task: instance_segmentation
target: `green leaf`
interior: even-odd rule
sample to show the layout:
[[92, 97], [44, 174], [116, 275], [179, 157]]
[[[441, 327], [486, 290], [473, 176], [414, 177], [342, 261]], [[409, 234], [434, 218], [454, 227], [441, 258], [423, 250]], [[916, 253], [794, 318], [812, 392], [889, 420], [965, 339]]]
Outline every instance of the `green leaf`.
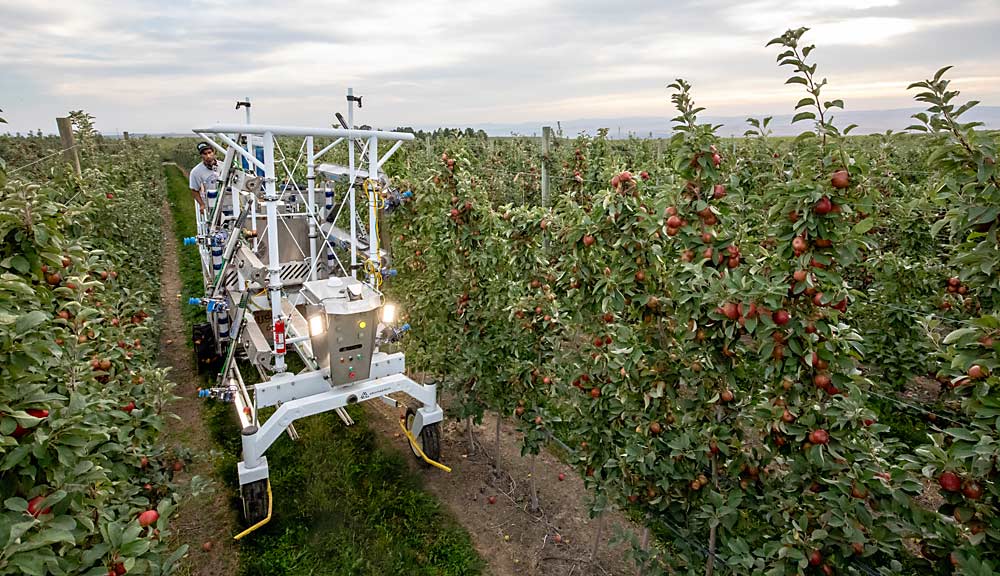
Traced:
[[791, 122], [794, 123], [803, 120], [815, 120], [816, 118], [815, 113], [808, 111], [798, 113], [794, 116]]
[[954, 66], [950, 65], [942, 68], [938, 70], [933, 78], [932, 82], [938, 82], [940, 79], [944, 74], [946, 72]]
[[43, 323], [48, 319], [48, 314], [39, 310], [34, 310], [18, 317], [15, 327], [15, 331], [20, 334], [22, 334], [33, 329]]
[[22, 274], [26, 274], [30, 269], [30, 265], [26, 258], [20, 254], [15, 254], [4, 261], [3, 265], [6, 267], [10, 267]]
[[796, 104], [795, 109], [797, 109], [806, 106], [810, 106], [815, 104], [815, 100], [811, 98], [807, 97], [802, 99]]
[[786, 80], [785, 84], [797, 84], [808, 85], [807, 80], [802, 77], [794, 76]]
[[854, 234], [860, 235], [866, 233], [872, 229], [875, 225], [875, 219], [871, 216], [860, 221], [854, 226], [853, 230]]
[[944, 340], [944, 344], [948, 345], [952, 344], [966, 336], [979, 334], [979, 330], [976, 328], [964, 328], [955, 330], [948, 334]]

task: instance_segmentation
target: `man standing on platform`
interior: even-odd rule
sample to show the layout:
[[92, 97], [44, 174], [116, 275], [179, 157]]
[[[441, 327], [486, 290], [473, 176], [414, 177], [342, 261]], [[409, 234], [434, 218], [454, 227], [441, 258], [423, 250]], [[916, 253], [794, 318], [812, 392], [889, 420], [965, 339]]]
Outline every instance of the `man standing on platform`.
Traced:
[[203, 141], [198, 143], [197, 148], [202, 161], [190, 171], [189, 186], [195, 200], [199, 205], [202, 212], [207, 215], [207, 194], [209, 190], [213, 191], [217, 188], [220, 175], [218, 171], [218, 162], [215, 156], [215, 151], [209, 143]]

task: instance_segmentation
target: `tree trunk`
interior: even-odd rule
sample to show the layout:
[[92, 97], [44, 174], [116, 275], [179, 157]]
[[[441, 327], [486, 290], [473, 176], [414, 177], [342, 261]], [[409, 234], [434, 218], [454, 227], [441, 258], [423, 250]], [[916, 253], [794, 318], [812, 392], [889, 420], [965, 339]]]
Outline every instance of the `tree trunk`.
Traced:
[[467, 424], [468, 455], [470, 456], [474, 455], [476, 451], [474, 437], [473, 424], [473, 420], [471, 416], [468, 416], [466, 420]]
[[501, 427], [501, 419], [498, 413], [496, 420], [495, 443], [495, 468], [498, 472], [501, 468], [501, 447], [500, 443]]
[[529, 473], [530, 487], [530, 510], [533, 512], [537, 512], [539, 508], [538, 496], [534, 472], [535, 470], [535, 464], [538, 456], [533, 454], [530, 457]]

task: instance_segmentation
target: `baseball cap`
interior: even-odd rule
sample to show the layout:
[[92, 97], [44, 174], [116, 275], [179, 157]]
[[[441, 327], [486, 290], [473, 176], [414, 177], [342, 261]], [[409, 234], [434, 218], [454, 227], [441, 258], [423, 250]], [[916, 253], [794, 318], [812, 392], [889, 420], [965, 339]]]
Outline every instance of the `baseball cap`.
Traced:
[[206, 150], [211, 149], [211, 148], [210, 144], [204, 141], [197, 143], [197, 149], [199, 154], [203, 153]]

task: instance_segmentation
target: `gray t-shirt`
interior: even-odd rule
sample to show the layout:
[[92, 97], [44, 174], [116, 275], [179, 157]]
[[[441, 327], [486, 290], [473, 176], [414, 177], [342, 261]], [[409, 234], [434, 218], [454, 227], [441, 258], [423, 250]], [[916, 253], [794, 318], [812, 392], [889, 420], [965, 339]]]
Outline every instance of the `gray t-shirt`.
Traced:
[[204, 162], [199, 162], [190, 172], [189, 181], [189, 185], [192, 190], [200, 190], [203, 183], [205, 187], [205, 191], [202, 195], [202, 199], [207, 203], [207, 192], [217, 188], [220, 176], [217, 162], [213, 168], [208, 168]]

